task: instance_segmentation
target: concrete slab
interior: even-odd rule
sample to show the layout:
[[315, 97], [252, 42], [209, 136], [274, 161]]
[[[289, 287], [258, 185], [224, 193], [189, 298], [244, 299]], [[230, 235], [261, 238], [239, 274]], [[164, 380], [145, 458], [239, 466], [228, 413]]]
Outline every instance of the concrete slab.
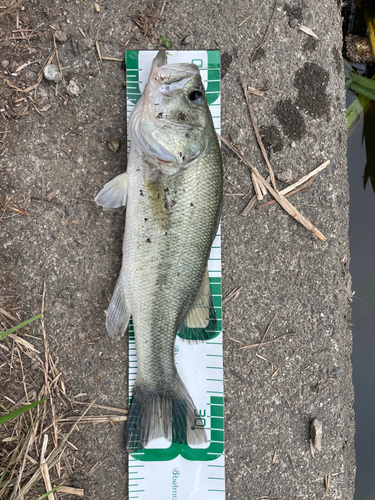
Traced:
[[[324, 476], [330, 475], [328, 498], [346, 500], [353, 498], [355, 472], [353, 394], [351, 378], [350, 284], [348, 238], [348, 187], [346, 173], [346, 132], [340, 8], [336, 1], [277, 3], [265, 42], [250, 65], [249, 58], [266, 31], [274, 6], [274, 1], [166, 1], [161, 20], [155, 18], [163, 3], [102, 1], [99, 13], [87, 3], [46, 0], [24, 4], [32, 22], [45, 22], [39, 44], [40, 58], [44, 60], [53, 48], [51, 24], [64, 30], [72, 40], [58, 45], [59, 59], [67, 82], [74, 80], [80, 92], [65, 104], [65, 89], [55, 94], [55, 84], [43, 80], [35, 95], [40, 115], [30, 108], [24, 117], [5, 117], [4, 125], [12, 127], [5, 154], [0, 158], [2, 178], [0, 196], [31, 196], [28, 218], [3, 218], [1, 227], [2, 293], [17, 297], [23, 319], [39, 311], [44, 280], [46, 284], [46, 326], [52, 349], [56, 352], [70, 395], [85, 394], [86, 399], [124, 408], [127, 403], [127, 340], [114, 343], [105, 333], [104, 316], [120, 267], [124, 214], [103, 212], [91, 202], [96, 192], [109, 180], [124, 170], [126, 164], [124, 64], [106, 59], [100, 64], [94, 47], [83, 41], [98, 36], [102, 56], [122, 58], [125, 49], [155, 49], [159, 35], [173, 39], [173, 48], [221, 49], [223, 58], [222, 99], [223, 133], [265, 174], [266, 170], [253, 133], [238, 77], [240, 72], [250, 87], [269, 87], [266, 96], [251, 98], [258, 125], [273, 145], [271, 162], [276, 173], [291, 169], [295, 181], [329, 158], [332, 164], [319, 175], [308, 192], [296, 194], [290, 200], [328, 239], [323, 243], [297, 223], [276, 204], [240, 216], [249, 198], [225, 195], [222, 221], [224, 297], [235, 287], [243, 287], [237, 299], [224, 305], [224, 327], [230, 336], [248, 345], [259, 342], [273, 317], [278, 313], [265, 340], [287, 333], [296, 333], [239, 355], [238, 344], [227, 338], [224, 346], [227, 498], [326, 499]], [[127, 494], [127, 474], [122, 425], [83, 427], [75, 436], [77, 458], [88, 468], [107, 459], [90, 475], [78, 472], [69, 479], [85, 489], [85, 499], [124, 499]], [[225, 148], [226, 194], [248, 193], [252, 185], [247, 167]], [[323, 422], [322, 450], [312, 457], [310, 449], [310, 423], [315, 417]], [[298, 25], [308, 26], [320, 39], [315, 39], [299, 29]], [[108, 141], [122, 142], [118, 152], [109, 149]], [[132, 19], [137, 13], [146, 37]], [[49, 202], [46, 197], [54, 191], [59, 194]]]

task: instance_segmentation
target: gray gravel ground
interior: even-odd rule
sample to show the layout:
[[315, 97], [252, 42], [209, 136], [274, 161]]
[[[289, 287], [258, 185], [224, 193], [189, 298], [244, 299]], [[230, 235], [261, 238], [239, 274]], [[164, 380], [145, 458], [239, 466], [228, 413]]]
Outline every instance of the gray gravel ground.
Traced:
[[[239, 355], [238, 344], [225, 338], [224, 347], [227, 498], [311, 499], [353, 499], [355, 471], [353, 394], [351, 366], [350, 289], [348, 234], [348, 189], [346, 169], [346, 131], [343, 71], [341, 57], [341, 16], [336, 0], [282, 3], [278, 1], [266, 42], [250, 65], [249, 57], [264, 35], [275, 3], [270, 0], [167, 1], [154, 33], [145, 36], [131, 18], [139, 11], [159, 12], [162, 2], [101, 1], [99, 14], [89, 2], [50, 0], [25, 2], [26, 12], [36, 10], [44, 23], [45, 57], [53, 47], [51, 25], [59, 22], [70, 40], [57, 46], [66, 82], [75, 81], [80, 93], [66, 104], [55, 92], [55, 84], [43, 80], [36, 93], [43, 117], [30, 107], [28, 114], [16, 120], [3, 117], [12, 129], [7, 151], [0, 159], [1, 173], [0, 197], [32, 196], [27, 219], [17, 216], [3, 219], [0, 228], [1, 282], [3, 293], [17, 298], [22, 318], [39, 311], [44, 280], [46, 284], [46, 328], [70, 395], [86, 394], [85, 399], [123, 408], [127, 406], [127, 341], [114, 342], [106, 335], [104, 316], [120, 267], [124, 213], [104, 212], [92, 202], [96, 192], [109, 180], [124, 170], [126, 164], [125, 79], [124, 64], [114, 61], [98, 62], [96, 51], [83, 38], [78, 27], [93, 38], [98, 35], [102, 55], [122, 58], [126, 49], [155, 49], [159, 35], [171, 38], [175, 48], [221, 49], [226, 73], [222, 80], [222, 132], [265, 174], [265, 167], [255, 139], [238, 77], [240, 71], [251, 88], [270, 87], [265, 97], [251, 96], [257, 122], [273, 145], [270, 157], [275, 173], [291, 169], [293, 182], [329, 158], [332, 163], [317, 177], [309, 191], [288, 198], [328, 239], [322, 243], [275, 204], [240, 216], [249, 198], [225, 196], [222, 220], [223, 294], [227, 295], [234, 287], [243, 287], [237, 300], [228, 302], [223, 309], [224, 327], [231, 337], [249, 344], [259, 342], [272, 318], [278, 313], [266, 338], [271, 339], [289, 331], [296, 334]], [[124, 449], [122, 425], [110, 426], [83, 427], [76, 436], [77, 456], [87, 469], [106, 458], [93, 474], [72, 476], [69, 484], [84, 488], [87, 500], [124, 499], [127, 494], [127, 457]], [[226, 176], [237, 188], [225, 182], [225, 193], [249, 192], [251, 181], [247, 168], [225, 147], [224, 158]], [[316, 417], [323, 422], [322, 450], [312, 457], [310, 449], [310, 422]], [[318, 41], [297, 27], [304, 24], [316, 33]], [[121, 141], [118, 152], [109, 150], [107, 141]], [[330, 474], [329, 490], [326, 494], [324, 477]], [[57, 196], [40, 204], [54, 190]]]

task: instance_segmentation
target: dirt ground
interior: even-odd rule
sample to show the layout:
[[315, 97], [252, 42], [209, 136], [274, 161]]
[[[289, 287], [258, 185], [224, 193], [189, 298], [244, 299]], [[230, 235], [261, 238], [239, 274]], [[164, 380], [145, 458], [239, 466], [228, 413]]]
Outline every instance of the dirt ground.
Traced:
[[[255, 115], [276, 174], [291, 169], [294, 182], [328, 158], [332, 162], [316, 179], [309, 190], [288, 199], [328, 238], [322, 243], [275, 204], [240, 215], [250, 198], [237, 195], [247, 193], [252, 187], [249, 171], [226, 146], [223, 150], [226, 181], [222, 221], [223, 297], [237, 287], [243, 287], [237, 299], [228, 302], [223, 309], [224, 328], [232, 338], [250, 344], [259, 342], [272, 318], [278, 313], [266, 338], [292, 332], [296, 333], [240, 356], [237, 343], [226, 337], [224, 345], [227, 498], [310, 499], [328, 498], [346, 500], [353, 498], [355, 471], [353, 393], [351, 374], [350, 287], [348, 237], [348, 188], [346, 174], [346, 129], [342, 57], [341, 16], [336, 0], [278, 2], [270, 24], [275, 2], [255, 0], [128, 1], [50, 0], [25, 0], [3, 17], [10, 2], [2, 0], [0, 11], [0, 314], [2, 330], [16, 324], [4, 311], [20, 321], [40, 312], [45, 289], [45, 326], [50, 354], [66, 390], [55, 384], [57, 414], [77, 414], [76, 400], [127, 409], [127, 339], [115, 343], [106, 335], [104, 311], [108, 305], [120, 267], [124, 213], [103, 212], [92, 200], [102, 186], [126, 168], [125, 67], [122, 61], [125, 49], [156, 50], [160, 36], [173, 40], [173, 49], [220, 49], [222, 53], [222, 133], [266, 176], [266, 169], [254, 136], [238, 76], [240, 72], [249, 86], [269, 89], [262, 97], [251, 95]], [[72, 434], [67, 463], [60, 463], [64, 485], [84, 489], [84, 498], [95, 500], [127, 498], [127, 459], [123, 439], [123, 423], [81, 426]], [[7, 338], [0, 353], [0, 403], [7, 409], [23, 397], [22, 368], [26, 371], [27, 390], [39, 392], [44, 375], [34, 358], [17, 352], [15, 341]], [[323, 421], [323, 449], [312, 456], [310, 448], [310, 423], [314, 417]], [[18, 333], [44, 355], [44, 343], [40, 323], [35, 323]], [[44, 79], [43, 68], [52, 57], [64, 77], [59, 83]], [[6, 441], [0, 452], [0, 462], [9, 454], [15, 441]], [[250, 63], [250, 57], [269, 27], [265, 42]], [[42, 482], [25, 499], [46, 492]], [[60, 483], [55, 467], [50, 471], [53, 485]], [[301, 25], [312, 29], [319, 40], [299, 29]], [[8, 427], [15, 437], [23, 434], [21, 429]]]

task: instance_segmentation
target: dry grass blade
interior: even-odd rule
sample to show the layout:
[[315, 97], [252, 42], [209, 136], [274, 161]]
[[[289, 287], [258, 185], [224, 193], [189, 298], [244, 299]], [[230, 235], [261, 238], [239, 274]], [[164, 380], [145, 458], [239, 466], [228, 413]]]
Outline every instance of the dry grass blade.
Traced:
[[100, 416], [95, 416], [77, 417], [73, 416], [59, 419], [59, 423], [71, 423], [80, 421], [81, 424], [99, 424], [109, 422], [113, 423], [118, 422], [122, 422], [127, 420], [127, 416], [109, 415], [102, 415]]
[[[293, 332], [289, 332], [281, 335], [271, 340], [261, 342], [253, 344], [246, 345], [242, 347], [239, 348], [242, 349], [249, 349], [258, 348], [261, 346], [275, 342], [282, 338], [283, 338], [287, 336], [294, 336], [297, 334]], [[235, 339], [230, 339], [233, 340]]]
[[303, 184], [312, 177], [324, 169], [330, 164], [330, 160], [326, 160], [319, 166], [313, 170], [308, 174], [304, 176], [300, 179], [298, 181], [279, 192], [280, 195], [285, 195]]
[[224, 329], [223, 330], [223, 331], [229, 340], [233, 341], [240, 344], [244, 344], [244, 342], [236, 339], [230, 336], [228, 332]]
[[34, 346], [24, 339], [13, 334], [8, 334], [9, 338], [13, 339], [14, 341], [22, 346], [27, 349], [37, 354], [38, 354], [41, 352], [34, 348]]
[[[307, 190], [316, 178], [318, 174], [316, 174], [308, 180], [305, 184], [300, 186], [292, 191], [289, 192], [284, 196], [288, 197], [299, 192], [301, 192]], [[257, 205], [256, 208], [259, 209], [270, 205], [276, 203], [276, 200], [271, 200], [271, 201]]]
[[325, 475], [324, 480], [325, 492], [326, 494], [329, 490], [330, 486], [330, 473], [326, 474], [328, 475]]
[[59, 491], [59, 493], [63, 493], [73, 495], [80, 496], [84, 496], [84, 490], [82, 489], [70, 487], [62, 486], [60, 486]]
[[266, 38], [270, 29], [271, 23], [272, 20], [276, 9], [277, 1], [278, 0], [275, 0], [274, 6], [272, 12], [268, 25], [262, 40], [260, 44], [256, 47], [251, 56], [249, 59], [249, 61], [250, 65], [256, 53], [262, 46], [266, 40]]
[[274, 173], [269, 161], [267, 154], [264, 147], [257, 127], [255, 118], [250, 101], [249, 94], [245, 83], [243, 78], [240, 73], [239, 77], [247, 104], [251, 120], [257, 140], [259, 146], [261, 150], [269, 172], [271, 179], [271, 184], [276, 191], [276, 183]]
[[10, 499], [11, 500], [13, 500], [15, 497], [19, 488], [20, 482], [21, 484], [22, 477], [26, 462], [26, 458], [30, 448], [32, 445], [35, 437], [35, 433], [29, 433], [31, 434], [27, 442], [27, 444], [26, 449], [24, 453], [24, 457], [22, 463], [18, 476], [15, 487], [14, 488], [13, 493]]
[[217, 134], [220, 139], [245, 163], [249, 166], [249, 167], [256, 175], [258, 179], [261, 182], [284, 209], [303, 226], [314, 234], [323, 241], [327, 241], [323, 234], [300, 213], [296, 210], [294, 206], [283, 196], [273, 189], [271, 185], [264, 179], [256, 168], [238, 152], [236, 148], [228, 141], [223, 137], [221, 135]]
[[260, 201], [264, 200], [263, 199], [263, 194], [258, 180], [253, 172], [251, 172], [251, 177], [253, 184], [257, 200]]
[[129, 410], [113, 407], [107, 406], [91, 403], [84, 402], [78, 401], [70, 400], [72, 404], [82, 405], [89, 406], [96, 408], [104, 409], [110, 411], [115, 411], [120, 413], [127, 414]]
[[47, 493], [48, 492], [52, 492], [48, 494], [48, 500], [53, 500], [55, 499], [54, 495], [52, 491], [52, 485], [50, 479], [49, 473], [49, 469], [45, 459], [45, 455], [47, 447], [48, 441], [48, 435], [44, 433], [40, 462], [40, 470], [43, 477]]
[[0, 18], [4, 16], [10, 12], [15, 8], [19, 6], [25, 0], [19, 0], [13, 4], [4, 11], [0, 13]]
[[232, 299], [235, 300], [237, 299], [243, 287], [237, 287], [234, 289], [223, 299], [222, 304], [223, 305]]
[[[58, 447], [54, 449], [46, 459], [46, 463], [49, 469], [59, 462], [63, 453], [64, 453], [65, 447], [69, 437], [76, 428], [80, 421], [80, 419], [84, 417], [91, 407], [90, 405], [80, 418], [72, 427], [68, 433], [63, 439], [60, 443]], [[22, 500], [23, 498], [36, 482], [38, 482], [41, 477], [41, 472], [39, 468], [29, 480], [21, 489], [18, 495], [14, 500]]]

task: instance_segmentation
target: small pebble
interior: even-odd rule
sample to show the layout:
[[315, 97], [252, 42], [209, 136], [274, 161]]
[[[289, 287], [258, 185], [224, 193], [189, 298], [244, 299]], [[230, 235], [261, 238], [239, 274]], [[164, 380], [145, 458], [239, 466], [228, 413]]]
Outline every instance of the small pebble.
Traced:
[[100, 11], [100, 5], [98, 3], [94, 3], [94, 7], [95, 11], [99, 13]]
[[11, 63], [11, 64], [9, 68], [9, 72], [12, 73], [16, 72], [17, 67], [18, 69], [19, 64], [18, 62], [15, 62]]
[[296, 147], [296, 145], [295, 141], [292, 141], [290, 144], [291, 147], [294, 148]]
[[4, 68], [4, 69], [8, 67], [9, 65], [9, 60], [4, 60], [0, 62], [2, 63], [1, 64], [2, 68]]
[[120, 141], [116, 139], [108, 141], [107, 142], [107, 146], [109, 150], [115, 153], [118, 151], [121, 145]]
[[291, 169], [287, 169], [277, 174], [277, 176], [278, 180], [279, 180], [286, 183], [291, 183], [293, 178], [292, 170]]
[[298, 21], [295, 19], [293, 19], [289, 21], [289, 24], [291, 28], [295, 28], [298, 24]]
[[342, 369], [340, 367], [336, 367], [331, 371], [330, 376], [331, 378], [335, 378], [342, 373]]
[[55, 32], [55, 38], [59, 43], [63, 43], [67, 42], [68, 38], [68, 36], [66, 32], [60, 30]]
[[84, 53], [90, 50], [91, 50], [94, 45], [94, 42], [92, 38], [88, 37], [82, 39], [80, 39], [78, 43], [78, 45], [80, 53]]
[[334, 339], [336, 339], [340, 338], [340, 334], [338, 332], [334, 332], [332, 335], [333, 340]]
[[190, 34], [188, 35], [183, 39], [181, 43], [183, 44], [181, 45], [185, 45], [192, 44], [194, 41], [194, 39], [192, 35]]
[[320, 371], [319, 369], [319, 375], [320, 379], [325, 380], [327, 378], [327, 374], [325, 370], [321, 369]]
[[78, 86], [74, 80], [71, 80], [67, 87], [67, 90], [70, 95], [74, 96], [78, 96], [80, 91], [79, 87]]
[[45, 78], [50, 81], [54, 81], [57, 82], [61, 81], [62, 77], [62, 76], [57, 66], [53, 64], [52, 64], [45, 66], [44, 70], [43, 70]]

